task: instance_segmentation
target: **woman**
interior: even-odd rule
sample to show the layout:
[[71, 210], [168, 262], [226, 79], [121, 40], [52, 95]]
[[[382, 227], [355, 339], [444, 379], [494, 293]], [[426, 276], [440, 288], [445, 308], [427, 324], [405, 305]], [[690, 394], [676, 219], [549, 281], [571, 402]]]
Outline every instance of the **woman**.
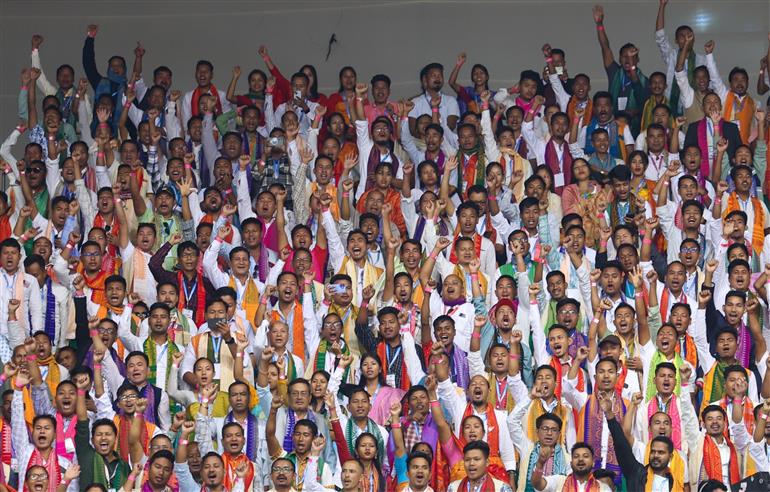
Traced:
[[372, 398], [371, 402], [372, 406], [368, 416], [379, 425], [384, 425], [390, 416], [390, 406], [393, 401], [400, 402], [405, 393], [403, 390], [389, 386], [386, 382], [382, 369], [382, 364], [378, 356], [372, 353], [362, 355], [360, 366], [361, 377], [358, 385], [364, 387]]
[[[179, 352], [172, 355], [173, 363], [168, 377], [166, 390], [172, 399], [187, 409], [189, 418], [197, 415], [199, 403], [201, 399], [201, 394], [199, 389], [195, 391], [183, 390], [179, 388], [178, 379], [179, 366], [184, 358], [184, 352]], [[197, 388], [203, 388], [214, 381], [215, 370], [213, 361], [205, 357], [200, 357], [193, 366], [193, 373], [196, 377], [198, 382]], [[223, 417], [228, 413], [229, 407], [228, 393], [221, 390], [213, 400], [212, 417]], [[242, 364], [239, 372], [238, 364], [234, 364], [236, 373], [240, 372], [240, 376], [235, 376], [236, 380], [244, 380], [242, 373]], [[252, 403], [257, 401], [255, 392], [251, 396]]]
[[[479, 114], [482, 103], [480, 96], [484, 91], [489, 91], [489, 74], [487, 69], [484, 65], [478, 64], [474, 64], [471, 70], [471, 80], [473, 85], [464, 87], [457, 83], [459, 72], [466, 60], [466, 53], [461, 53], [458, 57], [457, 62], [449, 78], [448, 83], [457, 94], [457, 99], [461, 115], [468, 110]], [[493, 104], [495, 102], [489, 101]]]
[[577, 158], [573, 160], [571, 168], [572, 182], [564, 188], [561, 197], [564, 215], [566, 215], [577, 212], [577, 204], [582, 200], [587, 200], [594, 196], [600, 189], [598, 183], [591, 179], [590, 167], [585, 159], [581, 158]]
[[241, 71], [239, 65], [233, 69], [233, 73], [231, 81], [228, 87], [226, 98], [230, 102], [238, 107], [253, 105], [257, 106], [261, 110], [263, 109], [265, 94], [265, 90], [267, 82], [267, 76], [262, 70], [256, 69], [252, 70], [248, 76], [248, 92], [243, 95], [235, 95], [235, 91]]
[[[273, 94], [273, 103], [276, 108], [282, 103], [290, 100], [293, 96], [291, 89], [291, 83], [280, 71], [270, 57], [266, 47], [261, 46], [258, 51], [260, 55], [263, 59], [271, 74], [276, 80], [276, 90]], [[305, 74], [308, 79], [308, 90], [307, 95], [309, 100], [317, 103], [322, 106], [326, 106], [326, 96], [318, 92], [317, 71], [313, 65], [305, 65], [300, 68], [299, 72]]]
[[[335, 163], [334, 168], [334, 175], [337, 183], [344, 170], [344, 162], [347, 157], [352, 156], [357, 156], [358, 152], [357, 147], [354, 140], [349, 139], [350, 128], [342, 114], [338, 112], [333, 112], [327, 117], [327, 121], [325, 126], [326, 134], [321, 140], [323, 143], [320, 149], [320, 153], [328, 156]], [[334, 156], [326, 151], [333, 151], [334, 146], [330, 139], [335, 140], [337, 145], [337, 152]]]
[[628, 164], [632, 175], [631, 183], [630, 187], [632, 192], [635, 196], [643, 198], [651, 203], [654, 208], [654, 202], [652, 199], [652, 193], [656, 183], [646, 180], [645, 175], [649, 161], [647, 153], [640, 150], [634, 150], [629, 156], [629, 160]]
[[310, 405], [313, 411], [317, 414], [326, 415], [327, 411], [324, 399], [327, 391], [330, 375], [327, 371], [321, 370], [317, 370], [312, 375], [310, 380], [311, 390], [311, 401]]
[[536, 174], [544, 180], [546, 185], [545, 193], [547, 193], [548, 207], [548, 212], [554, 215], [555, 219], [560, 222], [563, 214], [562, 209], [562, 199], [554, 191], [554, 177], [553, 172], [548, 166], [543, 164], [538, 166], [536, 169]]
[[386, 481], [383, 475], [380, 463], [382, 457], [379, 456], [377, 441], [374, 435], [368, 432], [363, 432], [356, 438], [354, 448], [354, 455], [351, 454], [348, 448], [348, 444], [345, 440], [345, 435], [337, 417], [336, 411], [333, 404], [327, 402], [330, 412], [330, 418], [332, 425], [340, 463], [353, 459], [357, 459], [362, 464], [364, 471], [362, 478], [363, 486], [362, 490], [372, 492], [372, 491], [385, 492]]
[[342, 114], [347, 125], [351, 125], [351, 104], [354, 104], [356, 96], [355, 89], [357, 81], [357, 75], [355, 69], [349, 66], [344, 66], [339, 73], [339, 87], [338, 91], [330, 96], [327, 101], [326, 105], [328, 112], [338, 112]]

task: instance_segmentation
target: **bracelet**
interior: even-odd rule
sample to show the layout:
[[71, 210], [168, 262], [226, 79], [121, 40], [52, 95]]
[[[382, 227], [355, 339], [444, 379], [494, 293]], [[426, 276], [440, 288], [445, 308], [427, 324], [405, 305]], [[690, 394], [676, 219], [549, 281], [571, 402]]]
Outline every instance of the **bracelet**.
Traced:
[[260, 301], [260, 303], [263, 305], [267, 305], [268, 301], [268, 297], [264, 295]]
[[31, 362], [37, 360], [37, 355], [33, 354], [27, 354], [25, 358], [26, 360]]
[[486, 103], [482, 103], [481, 109], [483, 110], [481, 111], [485, 111], [489, 109], [489, 104], [487, 101]]
[[481, 334], [478, 332], [473, 332], [471, 335], [471, 339], [479, 339], [481, 338]]
[[304, 285], [311, 285], [313, 281], [310, 279], [305, 279], [304, 281]]
[[429, 258], [436, 260], [436, 259], [438, 255], [439, 254], [437, 250], [433, 250], [429, 255]]
[[131, 102], [129, 101], [127, 101], [124, 105], [124, 109], [128, 109], [131, 105]]
[[343, 198], [348, 198], [350, 196], [350, 192], [343, 192], [342, 195]]
[[527, 112], [528, 115], [533, 115], [535, 114], [535, 110], [532, 108], [530, 108]]
[[25, 385], [20, 383], [21, 382], [16, 381], [14, 384], [14, 385], [17, 390], [21, 390]]
[[184, 166], [185, 169], [192, 169], [193, 166], [190, 164], [185, 163]]
[[287, 376], [283, 375], [279, 375], [279, 380], [282, 380], [283, 381], [287, 380]]
[[6, 373], [2, 373], [1, 375], [0, 373], [0, 385], [4, 384], [7, 378], [5, 374]]
[[430, 294], [434, 290], [431, 287], [426, 285], [423, 289], [424, 293]]
[[315, 122], [320, 122], [322, 120], [322, 116], [317, 114], [314, 119]]
[[360, 306], [360, 310], [366, 310], [368, 307], [368, 301], [364, 301], [366, 302], [362, 302]]
[[597, 219], [598, 217], [600, 219], [604, 217], [604, 213], [603, 212], [599, 212], [598, 214], [597, 212]]
[[85, 396], [86, 392], [84, 389], [78, 388], [77, 389], [77, 395], [80, 396]]
[[392, 428], [390, 429], [396, 429], [401, 428], [401, 423], [399, 422], [395, 423], [391, 423], [390, 427]]
[[439, 113], [439, 108], [435, 107], [431, 108], [432, 113]]
[[604, 31], [604, 26], [601, 24], [597, 24], [597, 31]]
[[267, 95], [271, 95], [273, 92], [273, 88], [267, 88], [265, 91], [265, 92]]
[[509, 358], [513, 360], [519, 360], [521, 358], [518, 354], [512, 353], [510, 353]]
[[133, 304], [129, 302], [130, 303], [126, 303], [128, 304], [126, 305], [129, 310], [133, 309], [134, 305], [135, 304]]
[[101, 151], [97, 152], [97, 158], [101, 158], [104, 159], [105, 157], [105, 152]]
[[108, 123], [104, 122], [100, 122], [98, 126], [100, 128], [109, 128], [109, 127]]
[[328, 307], [329, 305], [330, 307], [331, 303], [329, 300], [325, 299], [322, 302], [323, 305]]
[[128, 481], [133, 482], [136, 480], [137, 476], [137, 475], [132, 472], [132, 474], [131, 472], [127, 478]]
[[20, 90], [23, 91], [28, 91], [28, 86], [24, 85], [22, 86], [21, 86]]
[[102, 364], [100, 363], [97, 363], [93, 364], [93, 369], [97, 369], [101, 370], [102, 368]]
[[207, 398], [202, 398], [201, 403], [202, 404], [207, 405], [209, 403], [209, 399]]
[[180, 439], [178, 443], [178, 444], [183, 445], [187, 445], [189, 444], [189, 440], [185, 439]]
[[530, 300], [530, 305], [533, 306], [538, 306], [538, 301], [536, 300]]
[[488, 200], [493, 201], [497, 201], [497, 199], [496, 195], [489, 195], [488, 198]]
[[331, 209], [328, 207], [322, 206], [322, 213], [328, 212]]
[[20, 242], [26, 242], [28, 238], [27, 239], [26, 233], [25, 233], [21, 235], [19, 239], [22, 241]]
[[735, 405], [741, 405], [742, 403], [742, 399], [738, 397], [734, 397], [732, 403]]
[[682, 381], [680, 385], [682, 387], [680, 388], [685, 388], [689, 385], [689, 381]]
[[431, 408], [436, 408], [440, 407], [440, 403], [436, 400], [432, 400], [434, 401], [430, 401], [430, 404]]
[[643, 292], [637, 292], [634, 294], [635, 298], [643, 298]]
[[51, 142], [55, 141], [55, 135], [49, 135], [47, 138], [49, 142]]
[[720, 204], [722, 203], [722, 199], [721, 198], [717, 198], [714, 200], [714, 204]]
[[172, 363], [172, 366], [175, 368], [173, 369], [177, 369], [179, 368], [179, 364]]
[[767, 421], [768, 417], [768, 414], [762, 413], [760, 413], [760, 419]]
[[639, 231], [639, 235], [643, 237], [646, 233], [646, 229], [643, 229]]
[[600, 247], [602, 248], [606, 248], [608, 243], [608, 242], [604, 240], [601, 240], [600, 243]]
[[237, 352], [236, 354], [236, 358], [243, 358], [243, 352]]
[[470, 276], [472, 281], [478, 281], [479, 279], [479, 274], [477, 273], [471, 273], [471, 275]]
[[648, 238], [644, 238], [642, 242], [644, 246], [645, 245], [650, 245], [652, 244], [652, 240]]

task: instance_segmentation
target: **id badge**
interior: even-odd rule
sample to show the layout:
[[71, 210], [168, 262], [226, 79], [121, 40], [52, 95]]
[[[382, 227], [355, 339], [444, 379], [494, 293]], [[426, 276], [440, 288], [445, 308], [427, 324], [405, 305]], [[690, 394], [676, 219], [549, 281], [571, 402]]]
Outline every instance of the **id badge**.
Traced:
[[396, 378], [394, 374], [388, 374], [386, 377], [386, 382], [389, 386], [394, 387], [396, 386]]
[[626, 109], [628, 102], [628, 98], [626, 97], [618, 97], [617, 105], [618, 107], [618, 111], [623, 111]]
[[214, 366], [215, 376], [214, 374], [214, 379], [219, 380], [221, 380], [221, 363], [215, 363]]
[[563, 172], [558, 174], [554, 175], [554, 186], [558, 188], [559, 187], [563, 187], [565, 183], [564, 176]]
[[192, 310], [188, 309], [183, 309], [182, 311], [183, 315], [190, 319], [193, 319], [193, 314]]
[[68, 453], [73, 453], [76, 451], [74, 443], [72, 438], [65, 438], [64, 445], [65, 443], [65, 448]]

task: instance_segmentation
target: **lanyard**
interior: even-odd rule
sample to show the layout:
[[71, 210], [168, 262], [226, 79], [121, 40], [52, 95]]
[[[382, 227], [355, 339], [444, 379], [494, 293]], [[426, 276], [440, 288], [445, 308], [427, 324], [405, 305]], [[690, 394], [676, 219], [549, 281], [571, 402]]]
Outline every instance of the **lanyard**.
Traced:
[[192, 283], [192, 287], [189, 291], [186, 280], [183, 275], [183, 282], [182, 282], [185, 295], [185, 299], [188, 303], [192, 298], [198, 287], [197, 280], [197, 275]]
[[388, 367], [388, 372], [389, 374], [398, 358], [401, 353], [401, 346], [397, 347], [394, 351], [393, 355], [391, 357], [391, 350], [390, 346], [385, 344]]
[[159, 352], [157, 352], [156, 361], [155, 360], [157, 366], [158, 362], [158, 361], [163, 360], [167, 351], [168, 347], [168, 341], [162, 346], [162, 350]]
[[496, 378], [497, 394], [497, 408], [502, 410], [507, 408], [507, 378], [505, 378], [501, 381]]
[[18, 270], [12, 277], [9, 277], [7, 273], [3, 271], [3, 277], [5, 282], [6, 288], [7, 289], [9, 293], [13, 293], [13, 287], [16, 283], [16, 279], [18, 274]]
[[211, 341], [213, 348], [214, 361], [215, 363], [219, 363], [220, 357], [220, 350], [222, 339], [221, 337], [216, 337], [212, 336]]

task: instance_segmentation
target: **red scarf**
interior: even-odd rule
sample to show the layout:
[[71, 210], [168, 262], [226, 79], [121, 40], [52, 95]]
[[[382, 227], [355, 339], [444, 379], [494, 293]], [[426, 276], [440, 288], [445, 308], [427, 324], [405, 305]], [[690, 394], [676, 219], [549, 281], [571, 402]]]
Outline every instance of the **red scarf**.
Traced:
[[[197, 273], [195, 290], [196, 300], [196, 308], [193, 313], [196, 326], [202, 326], [205, 320], [205, 311], [206, 295], [202, 273], [200, 271]], [[188, 300], [186, 297], [184, 279], [183, 273], [181, 270], [177, 272], [177, 280], [179, 288], [179, 299], [177, 307], [181, 313], [183, 309], [187, 309]]]
[[[561, 143], [562, 153], [562, 157], [561, 162], [555, 149], [556, 144], [551, 137], [547, 143], [544, 156], [546, 165], [549, 167], [554, 175], [563, 174], [563, 179], [564, 185], [570, 184], [572, 178], [571, 173], [572, 159], [567, 141]], [[555, 186], [555, 194], [561, 196], [564, 186]]]
[[[554, 393], [557, 398], [561, 398], [562, 390], [563, 366], [560, 360], [553, 354], [550, 359], [549, 364], [555, 369], [557, 376], [556, 387]], [[585, 391], [585, 381], [583, 371], [579, 369], [578, 374], [578, 378], [577, 389], [580, 391]], [[571, 368], [572, 360], [570, 357], [570, 362], [566, 365]]]
[[618, 376], [618, 379], [616, 383], [615, 388], [618, 393], [622, 393], [625, 385], [625, 381], [628, 373], [628, 368], [626, 364], [621, 361], [618, 361], [618, 365], [620, 366], [620, 372]]
[[3, 464], [7, 465], [11, 464], [12, 455], [11, 440], [11, 427], [4, 420], [0, 419], [0, 460]]
[[[116, 237], [119, 237], [120, 227], [120, 222], [115, 220], [114, 213], [111, 223], [107, 224], [103, 216], [98, 212], [94, 218], [93, 227], [105, 229], [105, 233], [108, 233]], [[109, 256], [112, 257], [116, 257], [118, 253], [117, 247], [111, 244], [108, 244], [106, 249]], [[106, 230], [106, 226], [110, 227], [109, 231]]]
[[[498, 479], [506, 482], [508, 481], [507, 472], [501, 462], [499, 443], [499, 432], [508, 432], [507, 427], [499, 428], [495, 410], [493, 404], [487, 403], [485, 413], [487, 417], [486, 430], [486, 440], [490, 449], [490, 463], [487, 470], [488, 474]], [[470, 416], [474, 415], [473, 406], [469, 402], [463, 415], [462, 422]], [[459, 448], [462, 449], [466, 443], [464, 439], [460, 439], [462, 446]]]
[[[670, 290], [665, 286], [661, 295], [660, 304], [660, 311], [662, 322], [666, 324], [669, 314], [669, 304], [671, 295]], [[675, 299], [675, 303], [680, 303], [687, 304], [688, 302], [687, 298], [683, 290], [678, 299]]]
[[[58, 456], [55, 449], [51, 449], [47, 463], [44, 461], [40, 452], [36, 447], [31, 454], [27, 467], [27, 470], [34, 466], [41, 466], [46, 469], [49, 479], [48, 492], [56, 492], [58, 486], [61, 482], [62, 478], [61, 468], [58, 462]], [[28, 492], [29, 490], [25, 483], [22, 488], [23, 492]]]
[[490, 473], [487, 473], [483, 479], [481, 486], [477, 489], [473, 489], [470, 485], [470, 481], [467, 476], [461, 480], [460, 484], [457, 489], [459, 491], [474, 490], [474, 492], [495, 492], [494, 480]]
[[209, 94], [215, 97], [216, 101], [216, 114], [222, 114], [222, 107], [218, 92], [216, 88], [213, 84], [210, 84], [208, 91], [204, 91], [202, 88], [198, 87], [193, 91], [191, 102], [191, 114], [194, 116], [200, 116], [199, 105], [199, 100], [202, 95]]
[[[474, 248], [476, 257], [480, 259], [481, 255], [482, 236], [476, 233], [475, 232], [473, 238], [474, 244]], [[455, 250], [455, 244], [460, 235], [458, 231], [454, 238], [451, 248], [449, 261], [452, 263], [457, 264], [457, 258]]]
[[[117, 450], [122, 460], [129, 462], [129, 455], [130, 445], [128, 441], [130, 426], [131, 428], [131, 422], [126, 416], [116, 415], [114, 420], [118, 429], [118, 448]], [[134, 417], [137, 418], [142, 418], [141, 431], [141, 435], [140, 440], [145, 453], [147, 453], [150, 436], [147, 423], [143, 417]]]
[[[409, 379], [405, 360], [403, 356], [403, 347], [401, 350], [402, 355], [401, 368], [401, 378], [400, 390], [408, 391], [411, 386], [410, 380]], [[386, 344], [384, 341], [377, 344], [377, 353], [383, 366], [383, 373], [387, 376], [387, 369], [390, 362], [387, 357]]]

